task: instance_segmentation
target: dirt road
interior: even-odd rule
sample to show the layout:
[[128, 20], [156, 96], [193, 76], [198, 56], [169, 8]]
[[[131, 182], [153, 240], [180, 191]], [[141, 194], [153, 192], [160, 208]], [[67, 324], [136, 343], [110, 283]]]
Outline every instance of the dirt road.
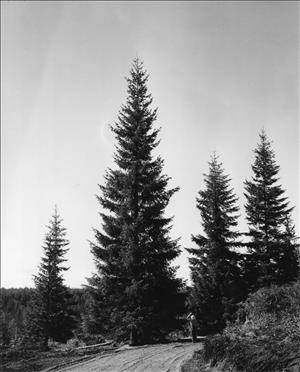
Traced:
[[192, 357], [194, 351], [201, 349], [202, 345], [201, 343], [173, 343], [169, 344], [164, 344], [140, 347], [125, 347], [107, 355], [99, 356], [87, 361], [59, 369], [60, 372], [66, 371], [79, 372], [162, 372], [179, 372], [181, 364], [186, 360]]

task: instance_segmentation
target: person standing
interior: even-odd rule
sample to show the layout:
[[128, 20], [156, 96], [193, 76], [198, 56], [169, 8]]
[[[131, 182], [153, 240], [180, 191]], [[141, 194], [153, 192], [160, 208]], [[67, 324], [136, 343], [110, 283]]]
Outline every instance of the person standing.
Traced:
[[197, 320], [194, 314], [192, 313], [190, 313], [187, 317], [188, 322], [189, 320], [189, 326], [192, 338], [193, 343], [197, 342], [197, 331], [198, 325]]

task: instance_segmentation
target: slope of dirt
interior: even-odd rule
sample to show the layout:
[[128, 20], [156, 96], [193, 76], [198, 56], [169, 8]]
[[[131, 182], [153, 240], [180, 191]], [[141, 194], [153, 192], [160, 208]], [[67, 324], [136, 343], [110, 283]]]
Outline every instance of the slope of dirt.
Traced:
[[202, 343], [172, 343], [170, 344], [163, 344], [139, 347], [125, 347], [110, 354], [96, 357], [90, 360], [63, 367], [60, 369], [56, 369], [56, 371], [91, 372], [159, 372], [179, 372], [183, 362], [192, 357], [194, 351], [202, 349]]

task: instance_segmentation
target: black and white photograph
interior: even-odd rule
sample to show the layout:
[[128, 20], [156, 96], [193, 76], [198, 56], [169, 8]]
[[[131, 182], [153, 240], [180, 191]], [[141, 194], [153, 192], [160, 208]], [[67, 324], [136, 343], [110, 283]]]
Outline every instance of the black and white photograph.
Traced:
[[300, 230], [299, 73], [300, 5], [298, 1], [25, 1], [3, 0], [1, 4], [1, 247], [0, 372], [72, 371], [77, 372], [300, 372]]

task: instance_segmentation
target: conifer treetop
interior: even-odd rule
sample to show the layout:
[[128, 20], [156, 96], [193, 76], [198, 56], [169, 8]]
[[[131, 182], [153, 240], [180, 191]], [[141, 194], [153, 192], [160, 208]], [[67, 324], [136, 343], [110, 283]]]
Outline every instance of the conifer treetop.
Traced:
[[143, 64], [139, 59], [135, 59], [128, 78], [126, 78], [128, 84], [126, 104], [121, 106], [118, 117], [118, 121], [110, 127], [117, 139], [116, 153], [114, 157], [116, 164], [123, 170], [127, 169], [131, 166], [134, 157], [140, 161], [151, 161], [151, 152], [159, 143], [157, 138], [160, 128], [154, 130], [153, 124], [157, 117], [157, 108], [153, 109], [149, 108], [152, 102], [152, 95], [148, 93], [147, 85], [148, 75], [144, 69]]
[[257, 145], [257, 147], [254, 152], [256, 156], [254, 164], [252, 165], [252, 169], [255, 175], [253, 179], [258, 180], [260, 179], [266, 182], [266, 185], [270, 185], [278, 181], [278, 178], [273, 177], [279, 172], [280, 166], [276, 165], [275, 158], [275, 154], [272, 148], [271, 141], [268, 140], [265, 130], [263, 129], [259, 135], [261, 141]]
[[67, 260], [63, 257], [70, 249], [65, 247], [69, 245], [69, 241], [65, 238], [66, 234], [66, 229], [62, 225], [63, 218], [62, 220], [59, 215], [57, 210], [57, 206], [55, 206], [54, 213], [49, 221], [49, 224], [45, 227], [49, 230], [46, 234], [43, 246], [44, 251], [44, 255], [41, 260], [42, 261], [39, 267], [39, 275], [33, 277], [36, 285], [46, 285], [46, 282], [53, 279], [53, 275], [62, 280], [62, 272], [67, 270], [70, 268], [60, 265]]
[[255, 156], [255, 160], [252, 166], [253, 174], [251, 181], [245, 180], [245, 195], [247, 202], [245, 206], [246, 210], [246, 218], [249, 224], [250, 233], [255, 239], [260, 238], [268, 240], [279, 236], [280, 230], [282, 233], [282, 227], [287, 215], [293, 210], [293, 207], [289, 207], [289, 203], [284, 195], [285, 191], [280, 184], [278, 184], [279, 179], [278, 174], [280, 167], [276, 164], [274, 151], [270, 142], [267, 137], [265, 130], [263, 129], [259, 135], [260, 141], [254, 151]]
[[212, 238], [216, 235], [225, 239], [235, 238], [239, 235], [230, 228], [237, 226], [237, 222], [239, 207], [236, 205], [237, 199], [229, 185], [231, 180], [229, 176], [224, 173], [223, 164], [219, 161], [219, 157], [214, 152], [209, 162], [209, 173], [204, 175], [205, 189], [200, 191], [199, 192], [199, 197], [197, 197], [197, 207], [200, 211], [203, 223], [204, 232], [205, 232], [208, 238]]

